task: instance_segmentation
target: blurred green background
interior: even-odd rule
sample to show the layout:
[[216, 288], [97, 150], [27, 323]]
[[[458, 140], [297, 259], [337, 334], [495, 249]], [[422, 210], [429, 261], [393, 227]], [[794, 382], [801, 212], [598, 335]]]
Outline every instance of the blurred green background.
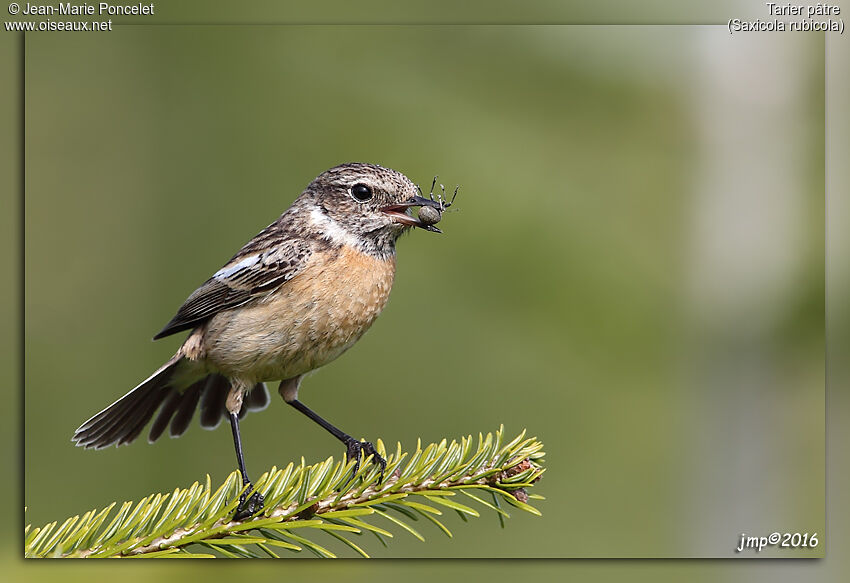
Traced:
[[[219, 481], [234, 468], [229, 431], [192, 428], [183, 438], [96, 452], [75, 449], [68, 439], [78, 424], [131, 388], [174, 352], [180, 339], [149, 342], [186, 296], [250, 237], [280, 214], [316, 174], [342, 161], [370, 161], [393, 167], [425, 186], [436, 172], [446, 185], [462, 184], [456, 212], [444, 216], [442, 237], [418, 231], [400, 242], [396, 287], [386, 312], [354, 349], [304, 382], [302, 400], [353, 434], [406, 445], [492, 430], [504, 423], [509, 433], [526, 428], [546, 443], [548, 472], [538, 486], [543, 518], [516, 515], [502, 532], [494, 515], [453, 525], [453, 541], [432, 530], [425, 545], [400, 532], [389, 548], [368, 547], [378, 557], [732, 557], [740, 534], [824, 531], [824, 148], [824, 44], [820, 35], [730, 37], [723, 27], [366, 26], [164, 27], [133, 26], [105, 35], [32, 35], [26, 45], [26, 303], [25, 520], [37, 525], [118, 501], [187, 485], [209, 473]], [[248, 468], [255, 473], [303, 456], [309, 461], [342, 454], [336, 442], [275, 398], [271, 407], [243, 424]], [[822, 556], [823, 549], [761, 554]]]

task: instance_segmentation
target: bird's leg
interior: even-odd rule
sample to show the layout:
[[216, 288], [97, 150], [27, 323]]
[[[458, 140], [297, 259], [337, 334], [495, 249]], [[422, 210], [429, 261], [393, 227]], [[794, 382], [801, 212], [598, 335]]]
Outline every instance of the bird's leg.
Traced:
[[359, 467], [361, 453], [367, 457], [372, 454], [372, 462], [380, 466], [380, 474], [378, 483], [382, 483], [385, 468], [387, 462], [377, 451], [371, 442], [357, 440], [337, 428], [325, 420], [310, 409], [305, 405], [296, 399], [285, 401], [289, 404], [325, 429], [344, 444], [346, 448], [346, 460], [353, 460], [355, 463], [352, 472], [352, 477], [356, 474]]
[[240, 501], [238, 506], [234, 515], [234, 520], [241, 520], [249, 517], [262, 508], [264, 499], [262, 495], [258, 492], [253, 492], [253, 487], [247, 475], [243, 454], [239, 426], [239, 420], [238, 413], [229, 412], [229, 416], [231, 425], [238, 467], [242, 477], [243, 486], [249, 486], [240, 497]]

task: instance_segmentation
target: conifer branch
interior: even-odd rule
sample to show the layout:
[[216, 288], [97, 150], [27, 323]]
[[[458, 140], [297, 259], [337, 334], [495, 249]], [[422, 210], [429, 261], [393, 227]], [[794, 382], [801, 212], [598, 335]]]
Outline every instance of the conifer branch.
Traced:
[[507, 515], [503, 503], [540, 516], [540, 512], [527, 501], [543, 497], [526, 492], [543, 474], [543, 444], [535, 438], [525, 438], [525, 431], [508, 443], [503, 443], [503, 426], [495, 434], [479, 435], [476, 447], [472, 435], [450, 443], [445, 440], [422, 448], [420, 442], [412, 454], [403, 451], [400, 443], [389, 456], [380, 440], [375, 444], [380, 454], [387, 459], [386, 478], [379, 484], [380, 471], [368, 459], [362, 460], [359, 470], [352, 476], [353, 463], [334, 462], [333, 458], [311, 465], [289, 463], [284, 469], [271, 468], [253, 485], [264, 497], [264, 507], [247, 519], [236, 521], [232, 519], [243, 490], [238, 470], [214, 491], [208, 475], [204, 486], [196, 482], [187, 489], [176, 489], [170, 494], [154, 494], [136, 503], [126, 502], [112, 515], [115, 504], [68, 519], [57, 527], [58, 521], [33, 530], [28, 524], [25, 530], [25, 557], [279, 557], [281, 551], [297, 552], [305, 549], [323, 558], [337, 555], [309, 538], [315, 533], [324, 532], [364, 557], [369, 554], [349, 537], [371, 531], [383, 545], [399, 529], [423, 541], [423, 535], [409, 523], [425, 519], [451, 537], [451, 532], [438, 517], [451, 510], [463, 519], [480, 516], [474, 506], [482, 506], [496, 512], [503, 527]]

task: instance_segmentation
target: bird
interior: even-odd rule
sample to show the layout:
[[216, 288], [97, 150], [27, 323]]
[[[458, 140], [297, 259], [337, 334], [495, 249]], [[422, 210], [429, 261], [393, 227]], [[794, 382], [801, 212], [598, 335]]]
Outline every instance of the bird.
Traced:
[[243, 490], [234, 518], [243, 519], [262, 509], [263, 497], [253, 487], [246, 471], [239, 422], [249, 412], [265, 409], [271, 400], [265, 384], [279, 380], [278, 392], [286, 403], [301, 412], [343, 443], [347, 460], [354, 460], [355, 473], [362, 455], [381, 467], [380, 481], [387, 463], [371, 442], [355, 439], [315, 413], [297, 398], [304, 375], [333, 361], [360, 339], [385, 307], [394, 281], [397, 239], [412, 227], [440, 233], [432, 218], [422, 221], [410, 209], [433, 208], [440, 213], [452, 203], [427, 197], [404, 173], [371, 163], [345, 163], [317, 175], [281, 216], [244, 245], [236, 254], [187, 298], [172, 319], [154, 336], [155, 340], [188, 330], [189, 334], [175, 354], [144, 381], [79, 426], [71, 439], [78, 447], [98, 449], [128, 444], [136, 439], [152, 419], [147, 441], [154, 443], [168, 428], [171, 437], [180, 437], [188, 428], [196, 410], [200, 410], [200, 426], [212, 430], [225, 418], [229, 419]]

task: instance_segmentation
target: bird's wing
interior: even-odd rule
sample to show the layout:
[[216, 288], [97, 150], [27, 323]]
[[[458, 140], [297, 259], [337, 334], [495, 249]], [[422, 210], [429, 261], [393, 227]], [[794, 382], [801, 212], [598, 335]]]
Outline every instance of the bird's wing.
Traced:
[[242, 248], [233, 258], [187, 298], [174, 317], [153, 339], [158, 339], [196, 326], [219, 312], [245, 303], [272, 290], [293, 278], [304, 268], [311, 254], [311, 247], [301, 239], [280, 239], [274, 236], [270, 226]]

